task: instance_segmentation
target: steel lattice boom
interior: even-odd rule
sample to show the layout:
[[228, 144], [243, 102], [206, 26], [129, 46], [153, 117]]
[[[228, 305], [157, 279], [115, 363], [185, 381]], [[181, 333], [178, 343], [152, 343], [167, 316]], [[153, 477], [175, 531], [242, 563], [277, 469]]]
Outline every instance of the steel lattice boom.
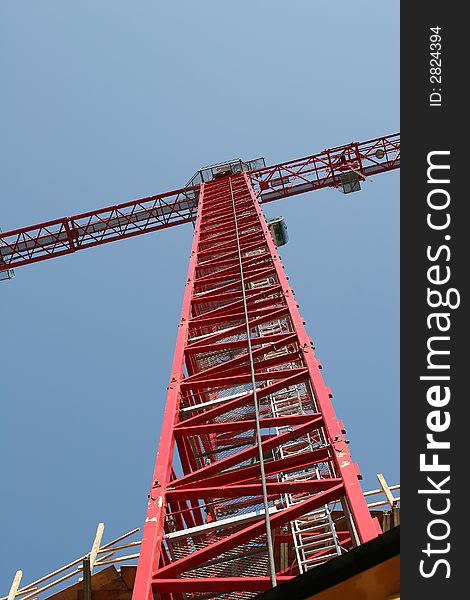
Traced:
[[[79, 250], [193, 221], [197, 210], [199, 185], [191, 185], [185, 188], [69, 217], [62, 218], [0, 234], [0, 271], [72, 253]], [[351, 176], [359, 181], [376, 174], [399, 168], [400, 162], [400, 144], [399, 133], [359, 143], [353, 143], [331, 149], [303, 158], [269, 167], [257, 168], [248, 163], [243, 163], [250, 176], [251, 182], [256, 195], [261, 203], [325, 187], [344, 187], [345, 181]]]
[[[350, 456], [342, 424], [337, 418], [315, 354], [252, 183], [269, 182], [281, 169], [275, 166], [269, 174], [238, 173], [201, 184], [191, 256], [167, 399], [134, 590], [134, 600], [151, 600], [157, 592], [162, 599], [249, 598], [272, 585], [267, 539], [266, 504], [274, 551], [275, 579], [279, 583], [377, 536], [381, 530], [371, 517], [359, 483], [360, 473]], [[295, 553], [293, 564], [282, 564], [279, 547], [287, 543]], [[332, 507], [342, 508], [345, 519], [334, 522]]]

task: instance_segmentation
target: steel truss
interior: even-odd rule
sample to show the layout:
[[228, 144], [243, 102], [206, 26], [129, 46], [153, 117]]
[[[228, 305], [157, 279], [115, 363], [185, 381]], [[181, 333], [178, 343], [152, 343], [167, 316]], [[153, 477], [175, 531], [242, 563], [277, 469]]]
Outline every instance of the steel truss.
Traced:
[[[100, 209], [31, 226], [0, 234], [0, 272], [24, 265], [72, 253], [84, 249], [193, 221], [197, 211], [199, 187], [191, 185], [185, 188]], [[261, 203], [267, 202], [313, 190], [328, 187], [342, 188], [345, 176], [351, 175], [360, 182], [370, 176], [400, 168], [400, 142], [399, 133], [359, 143], [355, 142], [292, 161], [258, 169], [251, 169], [260, 160], [243, 163], [248, 170], [255, 193]]]
[[[201, 184], [193, 243], [159, 447], [155, 467], [134, 590], [134, 600], [151, 600], [157, 592], [163, 600], [215, 598], [250, 598], [272, 585], [266, 535], [266, 499], [273, 546], [277, 584], [379, 535], [379, 526], [371, 517], [358, 480], [361, 476], [349, 453], [344, 428], [333, 410], [330, 391], [325, 385], [315, 353], [250, 179], [254, 176], [245, 172]], [[289, 566], [281, 564], [279, 548], [283, 543], [294, 549], [294, 559]], [[340, 523], [332, 522], [332, 507], [341, 507], [346, 518]], [[259, 410], [258, 443], [256, 405]]]

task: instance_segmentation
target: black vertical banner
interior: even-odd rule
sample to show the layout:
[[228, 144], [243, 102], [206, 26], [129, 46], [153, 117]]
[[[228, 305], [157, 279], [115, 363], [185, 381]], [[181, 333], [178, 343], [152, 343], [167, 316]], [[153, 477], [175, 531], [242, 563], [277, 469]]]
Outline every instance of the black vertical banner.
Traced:
[[401, 520], [402, 598], [440, 598], [469, 597], [467, 556], [468, 552], [470, 466], [466, 455], [470, 440], [468, 409], [469, 396], [463, 379], [470, 374], [470, 360], [466, 339], [469, 332], [467, 306], [470, 253], [470, 219], [467, 215], [470, 204], [470, 168], [464, 165], [468, 153], [465, 142], [468, 132], [468, 121], [463, 109], [468, 83], [466, 64], [470, 31], [459, 5], [451, 2], [428, 1], [424, 3], [402, 3], [401, 10], [401, 321], [401, 452], [402, 516]]

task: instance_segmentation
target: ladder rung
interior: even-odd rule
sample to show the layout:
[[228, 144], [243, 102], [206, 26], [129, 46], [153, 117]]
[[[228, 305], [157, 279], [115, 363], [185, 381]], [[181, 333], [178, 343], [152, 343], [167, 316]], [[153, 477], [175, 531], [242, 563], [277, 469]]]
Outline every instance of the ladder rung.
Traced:
[[[326, 539], [326, 537], [331, 536], [333, 540], [333, 530], [329, 527], [327, 531], [323, 531], [317, 532], [313, 536], [311, 531], [307, 531], [303, 530], [300, 532], [298, 532], [298, 536], [302, 538], [305, 536], [307, 537], [307, 541], [310, 540], [310, 541]], [[325, 524], [320, 527], [325, 528]]]
[[[322, 539], [318, 539], [314, 541], [303, 543], [305, 544], [295, 544], [295, 547], [304, 549], [305, 548], [313, 548], [317, 545], [321, 543], [323, 543], [329, 540], [334, 541], [334, 537], [332, 533], [329, 533], [327, 537], [323, 537]], [[328, 545], [325, 547], [333, 547], [332, 545]]]
[[[337, 554], [335, 545], [325, 545], [320, 547], [312, 548], [310, 552], [303, 550], [304, 556], [313, 555], [319, 552], [331, 550], [334, 550], [336, 555]], [[303, 560], [311, 560], [307, 558], [306, 558]]]
[[320, 513], [314, 514], [310, 513], [301, 517], [295, 520], [300, 524], [310, 525], [309, 524], [315, 525], [320, 522], [329, 522], [329, 518], [327, 513]]
[[[298, 531], [299, 533], [303, 533], [316, 530], [323, 527], [328, 526], [330, 525], [329, 521], [325, 516], [325, 518], [324, 522], [319, 522], [319, 519], [310, 522], [305, 524], [305, 527], [298, 526]], [[298, 523], [298, 521], [295, 522]]]
[[309, 564], [320, 561], [325, 562], [330, 558], [332, 558], [338, 556], [337, 552], [331, 554], [327, 554], [313, 558], [302, 561], [301, 562], [302, 565]]

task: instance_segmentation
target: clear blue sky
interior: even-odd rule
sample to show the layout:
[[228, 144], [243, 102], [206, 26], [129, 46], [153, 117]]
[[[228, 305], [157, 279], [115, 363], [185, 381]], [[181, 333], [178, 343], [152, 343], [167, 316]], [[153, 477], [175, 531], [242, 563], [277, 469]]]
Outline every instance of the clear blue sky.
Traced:
[[[399, 4], [372, 1], [321, 3], [307, 1], [171, 2], [110, 0], [70, 2], [59, 0], [3, 0], [0, 5], [1, 141], [0, 226], [6, 230], [181, 187], [200, 166], [236, 157], [248, 159], [263, 155], [269, 164], [292, 159], [329, 147], [395, 132], [399, 129]], [[18, 269], [14, 281], [0, 283], [1, 509], [0, 594], [7, 591], [16, 569], [23, 568], [25, 583], [88, 551], [98, 521], [106, 522], [106, 540], [142, 523], [158, 439], [193, 229], [187, 225]], [[336, 412], [346, 425], [352, 454], [362, 469], [365, 488], [377, 488], [375, 474], [382, 471], [391, 484], [399, 481], [399, 174], [395, 171], [366, 182], [361, 193], [345, 196], [333, 190], [319, 191], [267, 205], [267, 216], [285, 216], [291, 241], [282, 251], [283, 260], [323, 365], [326, 382], [333, 389]]]

